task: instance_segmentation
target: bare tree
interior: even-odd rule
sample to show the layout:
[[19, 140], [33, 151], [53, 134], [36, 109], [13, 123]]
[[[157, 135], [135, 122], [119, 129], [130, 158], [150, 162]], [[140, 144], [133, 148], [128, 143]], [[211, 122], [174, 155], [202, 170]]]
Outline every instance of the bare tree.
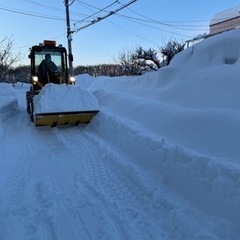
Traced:
[[29, 66], [19, 66], [15, 68], [11, 68], [9, 71], [9, 77], [11, 82], [18, 82], [31, 83], [31, 67]]
[[138, 74], [142, 74], [146, 72], [159, 70], [158, 69], [160, 68], [160, 62], [157, 56], [157, 52], [154, 50], [150, 48], [147, 50], [142, 49], [142, 47], [140, 47], [136, 49], [132, 56], [132, 61], [135, 66], [135, 69], [137, 69]]
[[127, 75], [135, 75], [132, 64], [131, 65], [133, 52], [132, 50], [126, 50], [122, 51], [122, 52], [118, 54], [117, 58], [114, 59], [115, 63], [121, 66], [123, 72]]
[[5, 81], [6, 77], [7, 79], [8, 72], [13, 63], [14, 63], [20, 60], [21, 58], [21, 54], [19, 53], [13, 54], [12, 51], [13, 46], [13, 42], [12, 38], [5, 37], [4, 39], [0, 40], [0, 81]]
[[100, 64], [100, 65], [82, 66], [77, 66], [74, 70], [74, 74], [77, 75], [86, 73], [92, 76], [96, 76], [94, 77], [101, 76], [120, 76], [124, 75], [124, 71], [123, 73], [121, 66], [116, 64]]
[[160, 48], [160, 51], [163, 55], [165, 59], [165, 64], [163, 65], [169, 65], [169, 64], [175, 55], [183, 50], [184, 50], [185, 44], [186, 43], [181, 43], [183, 44], [176, 42], [178, 41], [169, 41], [165, 46]]
[[136, 50], [125, 52], [127, 51], [120, 53], [116, 61], [117, 63], [121, 65], [126, 75], [140, 75], [150, 71], [155, 71], [159, 69], [160, 67], [160, 62], [157, 56], [157, 52], [151, 48], [147, 50], [145, 50], [141, 47], [139, 47], [135, 49]]

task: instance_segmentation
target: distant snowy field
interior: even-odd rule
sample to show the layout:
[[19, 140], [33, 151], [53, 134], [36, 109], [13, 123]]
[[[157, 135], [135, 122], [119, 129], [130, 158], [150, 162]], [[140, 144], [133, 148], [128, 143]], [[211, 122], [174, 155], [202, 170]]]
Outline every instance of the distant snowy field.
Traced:
[[[111, 159], [110, 165], [117, 163], [121, 172], [120, 177], [128, 176], [134, 182], [129, 182], [129, 186], [136, 183], [139, 189], [144, 188], [148, 189], [148, 193], [144, 196], [134, 193], [139, 201], [139, 214], [132, 204], [117, 199], [119, 183], [112, 181], [112, 187], [116, 190], [112, 194], [106, 191], [103, 185], [91, 184], [93, 189], [98, 186], [99, 193], [97, 201], [108, 202], [107, 196], [116, 202], [116, 210], [110, 203], [109, 210], [117, 219], [120, 228], [124, 229], [124, 233], [121, 237], [110, 227], [104, 230], [111, 233], [111, 237], [103, 234], [102, 239], [124, 239], [128, 235], [129, 239], [200, 240], [240, 240], [240, 30], [233, 30], [207, 39], [180, 53], [173, 59], [170, 65], [155, 72], [148, 73], [142, 76], [126, 77], [101, 77], [95, 78], [85, 74], [77, 76], [74, 88], [91, 93], [96, 101], [94, 106], [99, 106], [100, 111], [87, 128], [81, 129], [88, 137], [92, 136], [100, 149], [105, 148], [100, 157], [106, 160]], [[2, 126], [6, 125], [3, 119], [14, 111], [25, 111], [24, 91], [28, 89], [18, 83], [14, 88], [8, 84], [1, 84], [0, 93], [1, 104], [0, 109]], [[80, 100], [78, 94], [69, 96], [63, 91], [59, 90], [59, 99], [72, 101], [77, 104]], [[7, 212], [0, 208], [0, 227]], [[0, 229], [0, 239], [11, 239], [7, 233], [2, 234]], [[0, 168], [3, 169], [7, 163], [0, 159]], [[2, 127], [0, 138], [4, 141], [4, 128]], [[96, 175], [100, 174], [105, 170], [97, 169]], [[88, 180], [90, 185], [92, 179], [96, 176], [92, 175]], [[83, 219], [87, 221], [94, 222], [94, 219]], [[95, 236], [86, 239], [99, 239]], [[118, 155], [111, 157], [116, 151]], [[148, 206], [140, 205], [147, 202]], [[50, 94], [47, 100], [51, 102]], [[5, 155], [7, 151], [1, 148]], [[107, 179], [104, 186], [109, 184]], [[28, 124], [22, 121], [22, 125]], [[0, 201], [4, 198], [2, 194]]]

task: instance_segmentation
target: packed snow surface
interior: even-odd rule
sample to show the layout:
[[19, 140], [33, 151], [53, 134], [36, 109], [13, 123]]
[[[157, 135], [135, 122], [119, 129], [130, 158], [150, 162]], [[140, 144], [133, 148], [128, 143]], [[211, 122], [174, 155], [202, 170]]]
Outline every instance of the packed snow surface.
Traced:
[[211, 20], [210, 23], [210, 25], [212, 25], [223, 22], [228, 20], [237, 18], [239, 17], [240, 7], [240, 6], [236, 6], [236, 7], [231, 8], [220, 12], [214, 15]]
[[[43, 127], [35, 128], [26, 112], [25, 94], [29, 87], [25, 84], [1, 84], [0, 89], [1, 106], [0, 111], [0, 239], [7, 240], [20, 239], [53, 240], [57, 239], [86, 240], [120, 239], [157, 240], [240, 240], [240, 88], [240, 30], [233, 30], [207, 39], [180, 53], [173, 59], [170, 65], [157, 71], [134, 77], [91, 77], [87, 75], [79, 75], [71, 97], [78, 102], [82, 91], [94, 96], [98, 105], [92, 104], [90, 99], [90, 105], [99, 106], [100, 111], [93, 119], [90, 124], [76, 127], [61, 127], [57, 128]], [[42, 91], [54, 91], [54, 98], [50, 99], [53, 94], [48, 94], [39, 103], [44, 110], [50, 110], [57, 105], [63, 106], [68, 98], [68, 92], [50, 84]], [[55, 96], [62, 96], [58, 101]], [[55, 106], [49, 107], [50, 102]]]
[[43, 87], [42, 91], [34, 98], [34, 109], [35, 113], [61, 112], [80, 111], [84, 111], [97, 110], [99, 109], [99, 105], [96, 97], [89, 92], [73, 85], [57, 84], [48, 84]]

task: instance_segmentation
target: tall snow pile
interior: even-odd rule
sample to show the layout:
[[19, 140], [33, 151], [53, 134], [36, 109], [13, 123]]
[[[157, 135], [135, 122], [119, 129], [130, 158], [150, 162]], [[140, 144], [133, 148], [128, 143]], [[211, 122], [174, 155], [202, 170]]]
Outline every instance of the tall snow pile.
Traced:
[[89, 92], [78, 87], [72, 85], [68, 85], [60, 84], [62, 85], [54, 84], [47, 84], [41, 91], [38, 95], [34, 97], [34, 104], [35, 110], [34, 108], [35, 113], [42, 113], [59, 112], [82, 111], [99, 110], [99, 105], [96, 97]]
[[[190, 200], [206, 213], [228, 220], [235, 225], [236, 229], [240, 229], [240, 176], [239, 172], [240, 152], [240, 30], [233, 30], [209, 38], [185, 50], [177, 55], [168, 66], [142, 76], [134, 77], [99, 78], [90, 85], [89, 90], [97, 96], [102, 112], [96, 117], [101, 118], [94, 130], [118, 147], [137, 164], [141, 164], [147, 169], [154, 169], [160, 173], [165, 183]], [[240, 234], [228, 229], [224, 223], [220, 223], [215, 231], [220, 237], [200, 235], [195, 237], [179, 237], [167, 239], [224, 239], [239, 240]], [[180, 221], [188, 225], [183, 216]], [[114, 138], [108, 133], [114, 131]], [[156, 193], [161, 195], [160, 191]]]
[[153, 72], [137, 77], [122, 77], [114, 78], [98, 78], [98, 80], [93, 82], [89, 89], [96, 95], [99, 101], [100, 105], [110, 108], [112, 112], [123, 117], [139, 123], [140, 126], [155, 135], [163, 137], [202, 154], [229, 159], [230, 158], [239, 162], [240, 150], [239, 146], [240, 141], [240, 128], [240, 35], [238, 30], [234, 30], [207, 39], [194, 46], [187, 49], [180, 53], [174, 58], [169, 66], [161, 68], [158, 72]]

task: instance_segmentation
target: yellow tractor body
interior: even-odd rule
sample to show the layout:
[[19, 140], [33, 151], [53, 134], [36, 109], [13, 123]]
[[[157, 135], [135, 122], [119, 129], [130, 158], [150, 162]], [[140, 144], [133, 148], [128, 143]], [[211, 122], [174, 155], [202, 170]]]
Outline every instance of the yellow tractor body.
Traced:
[[[29, 56], [31, 63], [31, 85], [30, 90], [26, 92], [27, 107], [27, 111], [30, 115], [31, 121], [35, 123], [35, 126], [48, 126], [55, 127], [59, 125], [76, 125], [85, 123], [89, 123], [95, 114], [99, 111], [98, 109], [94, 110], [66, 111], [46, 112], [35, 113], [34, 109], [35, 109], [33, 98], [41, 92], [43, 87], [48, 84], [62, 84], [66, 85], [71, 84], [71, 85], [75, 84], [75, 79], [73, 76], [69, 76], [69, 72], [67, 60], [67, 51], [62, 45], [56, 46], [56, 41], [43, 41], [43, 44], [36, 45], [31, 48]], [[51, 61], [51, 64], [48, 62]]]

